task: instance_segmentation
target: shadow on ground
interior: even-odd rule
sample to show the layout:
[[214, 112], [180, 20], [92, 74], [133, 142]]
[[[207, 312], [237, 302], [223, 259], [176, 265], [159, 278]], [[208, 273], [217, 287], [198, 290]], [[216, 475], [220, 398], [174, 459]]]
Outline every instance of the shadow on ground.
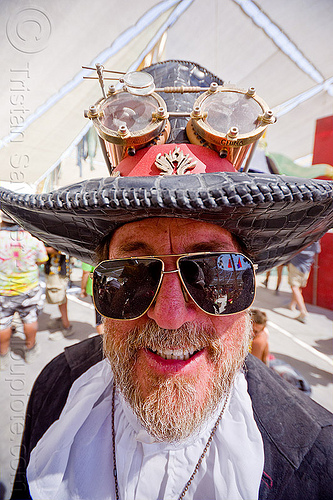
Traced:
[[333, 338], [329, 338], [331, 339], [319, 339], [315, 340], [314, 347], [319, 351], [323, 353], [323, 354], [330, 355], [332, 354]]
[[331, 373], [327, 371], [322, 370], [311, 364], [304, 361], [299, 360], [283, 354], [271, 352], [276, 358], [282, 360], [290, 365], [300, 373], [307, 381], [311, 386], [328, 386], [331, 382]]

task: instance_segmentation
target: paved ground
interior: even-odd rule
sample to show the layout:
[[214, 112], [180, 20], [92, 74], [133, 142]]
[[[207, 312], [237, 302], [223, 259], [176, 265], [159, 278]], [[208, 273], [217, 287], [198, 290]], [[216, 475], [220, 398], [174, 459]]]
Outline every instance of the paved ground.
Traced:
[[283, 275], [283, 280], [280, 288], [279, 295], [275, 295], [276, 276], [271, 276], [268, 290], [262, 284], [264, 277], [258, 277], [257, 297], [256, 295], [255, 306], [265, 310], [269, 320], [270, 342], [270, 351], [278, 358], [290, 364], [304, 376], [310, 385], [312, 390], [311, 397], [316, 401], [333, 412], [333, 311], [310, 305], [307, 305], [309, 316], [307, 324], [303, 324], [293, 319], [300, 313], [291, 311], [288, 307], [291, 295], [286, 275]]
[[[23, 335], [19, 328], [12, 340], [12, 358], [7, 371], [1, 372], [0, 387], [0, 403], [1, 407], [0, 420], [1, 437], [0, 446], [0, 500], [5, 500], [9, 498], [11, 486], [15, 473], [26, 404], [34, 380], [43, 367], [66, 346], [95, 334], [93, 309], [89, 299], [83, 301], [76, 296], [74, 287], [69, 295], [69, 313], [75, 332], [71, 338], [54, 341], [49, 340], [50, 331], [48, 327], [49, 320], [58, 316], [58, 307], [46, 304], [39, 323], [38, 341], [42, 350], [38, 359], [31, 365], [27, 365], [22, 361]], [[286, 306], [290, 300], [289, 288], [284, 275], [280, 295], [275, 295], [274, 290], [276, 277], [272, 274], [268, 290], [262, 286], [263, 277], [259, 277], [259, 281], [255, 306], [266, 311], [269, 319], [270, 341], [271, 353], [290, 364], [304, 376], [312, 387], [312, 398], [333, 412], [333, 352], [332, 348], [333, 326], [333, 311], [309, 305], [309, 321], [305, 326], [294, 319], [295, 315]], [[80, 271], [76, 270], [77, 278]]]

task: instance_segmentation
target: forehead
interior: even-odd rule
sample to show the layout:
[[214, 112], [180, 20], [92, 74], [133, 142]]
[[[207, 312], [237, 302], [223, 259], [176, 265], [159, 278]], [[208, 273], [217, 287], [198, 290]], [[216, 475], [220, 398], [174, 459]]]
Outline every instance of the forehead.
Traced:
[[191, 219], [169, 218], [151, 218], [126, 224], [115, 231], [110, 243], [110, 257], [116, 254], [124, 254], [139, 251], [144, 254], [157, 254], [177, 253], [201, 251], [220, 251], [224, 250], [235, 251], [239, 250], [238, 246], [232, 234], [226, 230], [216, 225]]

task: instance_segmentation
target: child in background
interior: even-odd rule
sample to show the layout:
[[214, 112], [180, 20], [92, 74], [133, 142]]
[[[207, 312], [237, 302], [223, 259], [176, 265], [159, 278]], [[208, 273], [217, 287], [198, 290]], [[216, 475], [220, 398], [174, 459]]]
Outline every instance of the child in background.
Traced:
[[253, 334], [252, 343], [249, 351], [267, 365], [269, 365], [269, 346], [268, 341], [269, 333], [267, 327], [267, 316], [265, 312], [258, 309], [251, 309], [250, 314], [252, 321]]
[[265, 312], [258, 309], [250, 309], [250, 315], [252, 320], [253, 330], [253, 335], [252, 344], [250, 347], [250, 352], [262, 361], [285, 380], [307, 394], [311, 396], [311, 387], [303, 375], [290, 365], [283, 360], [277, 359], [272, 355], [270, 354], [268, 341], [269, 333], [267, 327], [267, 316]]

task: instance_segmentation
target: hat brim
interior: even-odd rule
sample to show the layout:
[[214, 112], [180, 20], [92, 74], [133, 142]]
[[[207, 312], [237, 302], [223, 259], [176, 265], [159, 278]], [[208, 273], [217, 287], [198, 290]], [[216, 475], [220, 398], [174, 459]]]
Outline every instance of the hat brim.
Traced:
[[333, 227], [333, 182], [272, 175], [223, 172], [177, 176], [121, 177], [90, 180], [62, 188], [49, 194], [31, 195], [18, 194], [5, 189], [1, 189], [1, 208], [32, 234], [57, 249], [85, 262], [95, 263], [95, 250], [110, 233], [124, 224], [149, 217], [172, 217], [189, 218], [216, 224], [228, 230], [238, 238], [247, 254], [258, 266], [258, 272], [263, 272], [287, 261], [300, 250], [319, 238], [329, 229]]

